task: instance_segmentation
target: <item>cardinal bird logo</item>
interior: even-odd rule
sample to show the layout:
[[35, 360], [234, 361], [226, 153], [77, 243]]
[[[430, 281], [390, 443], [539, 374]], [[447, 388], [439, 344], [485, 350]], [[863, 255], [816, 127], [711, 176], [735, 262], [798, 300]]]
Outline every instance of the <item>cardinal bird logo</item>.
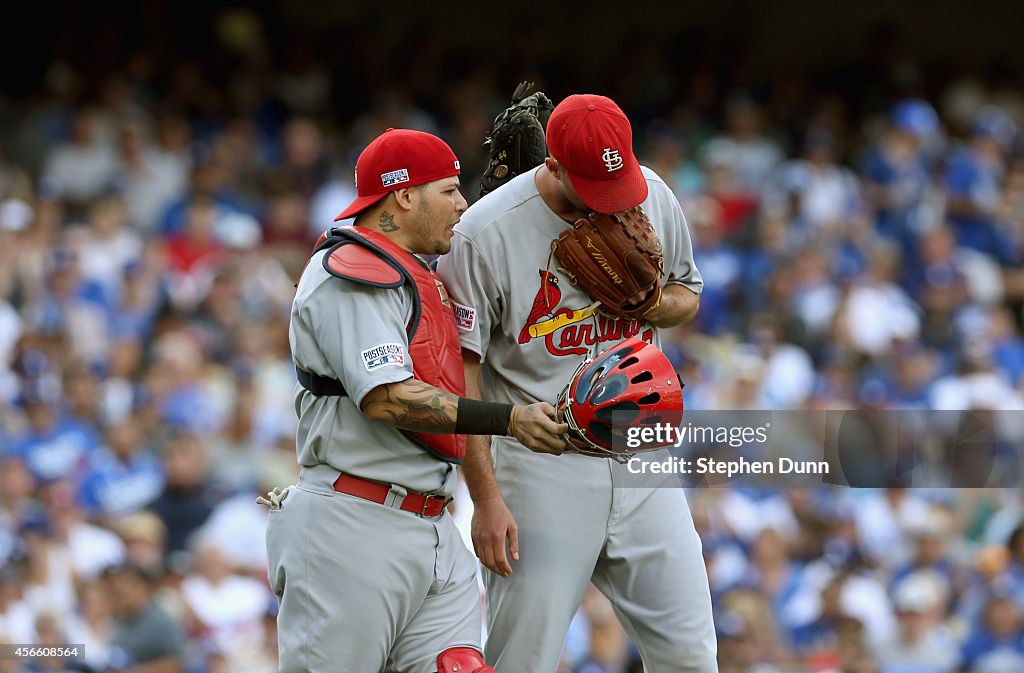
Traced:
[[[518, 344], [523, 345], [535, 339], [541, 339], [550, 355], [557, 357], [587, 355], [597, 343], [617, 342], [625, 338], [638, 335], [647, 342], [653, 342], [653, 331], [641, 320], [626, 321], [613, 317], [597, 316], [599, 301], [575, 310], [567, 307], [558, 308], [562, 298], [562, 291], [559, 286], [559, 277], [542, 268], [539, 272], [540, 285], [528, 316], [518, 336]], [[591, 324], [583, 322], [591, 318], [595, 321]]]
[[551, 315], [554, 309], [559, 303], [561, 299], [561, 291], [558, 285], [558, 276], [546, 270], [539, 270], [541, 282], [526, 322], [519, 335], [518, 344], [526, 344], [531, 340], [530, 327], [534, 326], [544, 318]]
[[519, 335], [518, 344], [526, 344], [532, 339], [540, 337], [546, 337], [561, 328], [584, 320], [594, 315], [598, 306], [597, 302], [583, 308], [575, 310], [565, 308], [555, 311], [562, 297], [558, 277], [547, 270], [539, 270], [541, 284], [526, 322]]

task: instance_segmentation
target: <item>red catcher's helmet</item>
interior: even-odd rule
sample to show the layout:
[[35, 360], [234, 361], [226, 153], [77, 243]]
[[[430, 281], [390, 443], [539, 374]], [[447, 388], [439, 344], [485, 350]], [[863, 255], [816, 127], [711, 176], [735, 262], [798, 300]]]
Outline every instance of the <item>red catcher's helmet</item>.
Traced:
[[[605, 351], [594, 359], [583, 362], [560, 395], [557, 404], [558, 418], [569, 425], [570, 435], [579, 453], [600, 457], [610, 457], [624, 463], [632, 454], [627, 450], [627, 427], [653, 427], [662, 424], [677, 426], [681, 423], [684, 405], [680, 379], [666, 356], [656, 347], [634, 336]], [[641, 450], [652, 450], [668, 444], [643, 443]]]

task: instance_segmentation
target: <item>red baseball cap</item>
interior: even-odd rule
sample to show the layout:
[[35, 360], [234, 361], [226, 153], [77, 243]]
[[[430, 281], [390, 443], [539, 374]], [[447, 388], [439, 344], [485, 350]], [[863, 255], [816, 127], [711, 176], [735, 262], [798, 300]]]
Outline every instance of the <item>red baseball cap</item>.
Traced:
[[353, 217], [383, 199], [389, 193], [398, 189], [415, 186], [461, 174], [460, 163], [450, 146], [435, 135], [415, 130], [389, 128], [365, 148], [357, 160], [356, 171], [357, 198], [340, 214], [336, 217], [335, 221]]
[[648, 196], [648, 186], [632, 148], [632, 134], [630, 122], [621, 109], [610, 98], [589, 94], [569, 96], [553, 109], [547, 125], [547, 143], [552, 157], [567, 170], [571, 183], [585, 204], [596, 212], [613, 213], [627, 210], [642, 203]]

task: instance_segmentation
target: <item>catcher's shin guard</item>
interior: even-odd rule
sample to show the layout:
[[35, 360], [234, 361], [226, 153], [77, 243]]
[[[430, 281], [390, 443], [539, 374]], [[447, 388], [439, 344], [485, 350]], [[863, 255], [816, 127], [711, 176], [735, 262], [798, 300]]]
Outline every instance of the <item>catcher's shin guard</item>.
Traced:
[[497, 673], [497, 671], [486, 664], [481, 653], [476, 649], [469, 647], [454, 647], [444, 651], [437, 657], [438, 673]]

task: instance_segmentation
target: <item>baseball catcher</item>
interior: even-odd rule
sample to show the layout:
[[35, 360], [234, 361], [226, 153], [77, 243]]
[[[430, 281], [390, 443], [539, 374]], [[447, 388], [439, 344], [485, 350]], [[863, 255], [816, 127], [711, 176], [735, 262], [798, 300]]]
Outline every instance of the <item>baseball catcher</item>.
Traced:
[[545, 141], [545, 128], [553, 106], [552, 102], [542, 91], [527, 95], [534, 85], [524, 81], [519, 84], [513, 93], [511, 106], [495, 118], [491, 132], [486, 137], [484, 144], [489, 150], [489, 162], [481, 181], [481, 197], [519, 175], [543, 163], [547, 153]]

